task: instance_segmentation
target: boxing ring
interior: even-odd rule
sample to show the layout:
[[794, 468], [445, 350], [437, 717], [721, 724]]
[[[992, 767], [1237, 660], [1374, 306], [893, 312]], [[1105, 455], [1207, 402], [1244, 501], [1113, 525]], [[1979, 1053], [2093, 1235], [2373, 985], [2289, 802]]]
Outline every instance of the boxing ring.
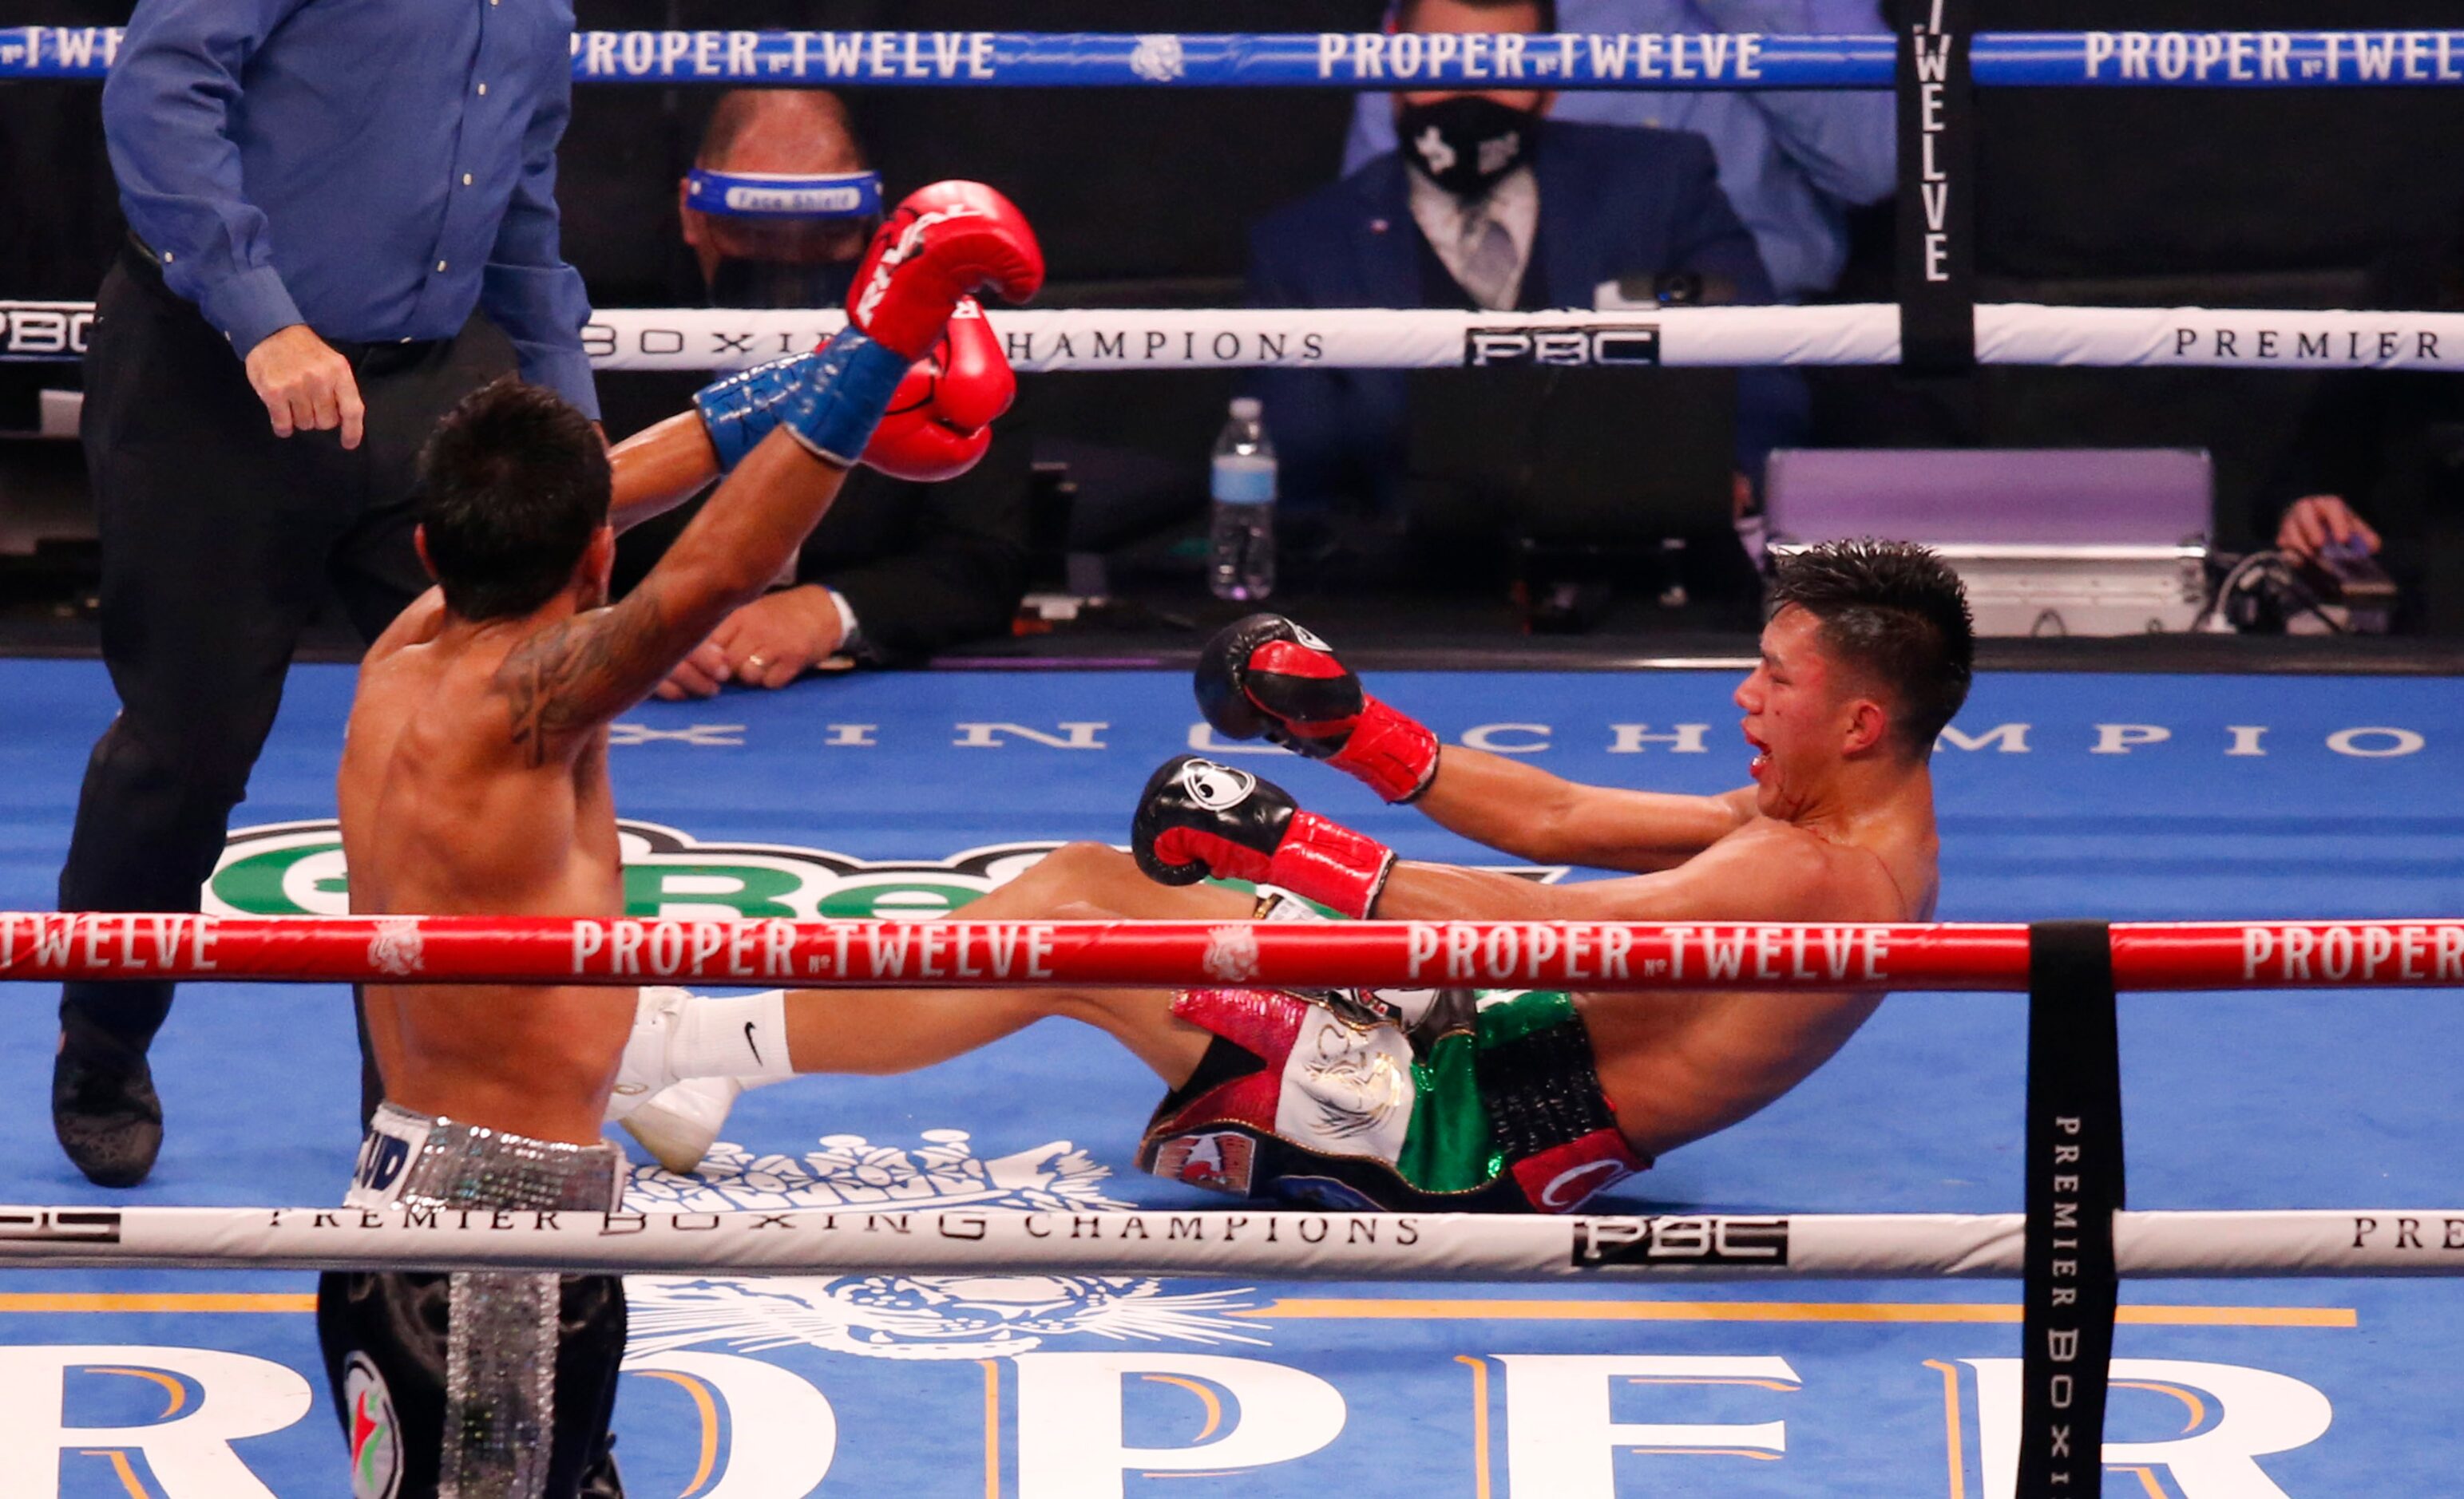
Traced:
[[[2131, 1176], [2107, 1432], [2108, 1492], [2310, 1494], [2435, 1488], [2453, 1445], [2454, 1288], [2380, 1272], [2453, 1253], [2453, 1070], [2464, 1030], [2436, 965], [2464, 896], [2453, 798], [2464, 710], [2442, 680], [1987, 674], [1937, 755], [1950, 947], [1939, 962], [1893, 943], [1875, 960], [1908, 982], [1836, 1060], [1761, 1117], [1668, 1157], [1574, 1219], [1509, 1219], [1368, 1238], [1348, 1214], [1251, 1206], [1134, 1172], [1130, 1154], [1156, 1084], [1105, 1037], [1054, 1021], [920, 1075], [805, 1080], [747, 1095], [703, 1177], [638, 1176], [621, 1237], [634, 1263], [635, 1345], [617, 1421], [628, 1484], [640, 1493], [1021, 1493], [1313, 1489], [1341, 1481], [1438, 1492], [1991, 1493], [2018, 1439], [2026, 1001], [1951, 988], [1954, 959], [2007, 988], [2025, 973], [2025, 918], [2110, 917], [2126, 950], [2139, 923], [2317, 917], [2307, 972], [2286, 970], [2280, 940], [2247, 981], [2238, 922], [2197, 949], [2225, 993], [2124, 992], [2118, 1012]], [[349, 1166], [357, 1072], [339, 982], [199, 986], [155, 1051], [170, 1125], [155, 1179], [128, 1194], [87, 1187], [45, 1137], [43, 1047], [0, 1053], [0, 1107], [24, 1147], [0, 1163], [0, 1201], [120, 1215], [115, 1261], [0, 1275], [0, 1390], [49, 1393], [52, 1492], [160, 1494], [202, 1459], [173, 1436], [254, 1426], [228, 1447], [265, 1492], [322, 1494], [335, 1466], [302, 1272], [143, 1269], [204, 1244], [305, 1265], [347, 1238], [389, 1262], [440, 1252], [327, 1217]], [[612, 736], [642, 961], [758, 981], [766, 944], [729, 950], [730, 919], [868, 922], [947, 912], [1064, 837], [1121, 838], [1129, 792], [1200, 729], [1180, 673], [1045, 670], [869, 675], [631, 712]], [[0, 922], [9, 965], [166, 962], [335, 974], [367, 970], [375, 925], [301, 923], [342, 909], [329, 776], [352, 674], [301, 666], [209, 897], [212, 927]], [[1380, 673], [1376, 686], [1441, 731], [1579, 779], [1710, 793], [1737, 782], [1727, 669], [1615, 673]], [[90, 664], [12, 661], [0, 673], [24, 727], [0, 740], [0, 909], [39, 910], [69, 815], [59, 796], [112, 703]], [[1265, 755], [1245, 760], [1412, 857], [1500, 861], [1341, 778]], [[1412, 934], [1316, 928], [1363, 962], [1411, 962]], [[827, 1243], [781, 1274], [731, 1268], [805, 1236], [755, 1223], [782, 1215]], [[422, 927], [416, 956], [431, 975], [471, 958], [447, 924]], [[1205, 963], [1204, 933], [1162, 931], [1135, 962]], [[547, 1256], [579, 1264], [611, 1236], [566, 1222]], [[1825, 1257], [1859, 1236], [1909, 1257], [1894, 1268]], [[1409, 1253], [1435, 1244], [1484, 1264], [1477, 1277]], [[528, 960], [571, 971], [571, 928]], [[837, 941], [802, 928], [801, 958], [836, 960]], [[24, 1221], [0, 1223], [10, 1254], [33, 1253]], [[1577, 1234], [1617, 1264], [1577, 1267]], [[1260, 973], [1287, 957], [1259, 932]]]
[[[1986, 674], [1938, 753], [1946, 929], [1625, 933], [1623, 973], [1575, 967], [1587, 987], [1680, 982], [1688, 951], [1746, 977], [1838, 964], [1901, 987], [1841, 1055], [1770, 1110], [1620, 1185], [1587, 1217], [1467, 1219], [1239, 1206], [1130, 1166], [1155, 1081], [1104, 1038], [1055, 1022], [903, 1078], [813, 1078], [746, 1096], [703, 1174], [638, 1173], [623, 1214], [592, 1224], [369, 1222], [336, 1209], [355, 1141], [356, 1059], [338, 982], [357, 975], [628, 978], [620, 949], [698, 985], [869, 978], [919, 918], [952, 913], [1066, 837], [1117, 840], [1145, 771], [1173, 752], [1258, 753], [1206, 739], [1178, 673], [1053, 670], [869, 676], [633, 711], [612, 735], [633, 929], [347, 922], [330, 782], [352, 675], [302, 665], [206, 898], [209, 921], [46, 918], [79, 763], [113, 705], [95, 664], [0, 660], [15, 719], [1, 758], [0, 978], [143, 970], [201, 976], [154, 1051], [169, 1135], [154, 1178], [130, 1193], [92, 1189], [53, 1150], [43, 1126], [47, 1025], [0, 1054], [0, 1111], [19, 1142], [1, 1173], [0, 1220], [0, 1492], [64, 1496], [324, 1494], [340, 1470], [300, 1267], [597, 1265], [629, 1271], [634, 1331], [616, 1423], [629, 1492], [715, 1499], [826, 1494], [1433, 1493], [2004, 1495], [2026, 1442], [2045, 1435], [2042, 1267], [2013, 1287], [2052, 1239], [2022, 1069], [2079, 1040], [2029, 1016], [2030, 920], [2111, 920], [2120, 1078], [2134, 1206], [2110, 1218], [2119, 1288], [2101, 1475], [2106, 1491], [2175, 1498], [2436, 1491], [2453, 1483], [2458, 1309], [2464, 1206], [2455, 1182], [2464, 929], [2464, 702], [2441, 680]], [[1513, 77], [1551, 88], [1939, 87], [1930, 123], [1903, 102], [1903, 160], [1942, 163], [1947, 283], [1904, 277], [1899, 304], [1554, 314], [1028, 311], [992, 315], [1022, 370], [1580, 363], [2464, 368], [2464, 318], [2419, 314], [1975, 306], [1966, 293], [1967, 88], [2444, 86], [2464, 82], [2464, 32], [1965, 33], [1957, 0], [1914, 37], [1546, 38]], [[678, 32], [577, 34], [576, 81], [861, 86], [1373, 87], [1498, 84], [1501, 54], [1413, 55], [1389, 37]], [[1378, 675], [1377, 690], [1462, 742], [1583, 780], [1709, 793], [1737, 784], [1727, 670]], [[1059, 957], [1031, 979], [1401, 980], [1451, 951], [1442, 929], [1010, 931]], [[729, 368], [807, 346], [834, 315], [604, 309], [586, 335], [600, 368]], [[1294, 761], [1246, 761], [1406, 856], [1498, 866], [1498, 857]], [[116, 31], [0, 27], [0, 78], [99, 77]], [[0, 301], [0, 358], [76, 358], [85, 303]], [[1524, 928], [1494, 984], [1562, 978], [1576, 958]], [[945, 972], [897, 967], [905, 982], [976, 981], [955, 927]], [[2121, 1193], [2119, 1137], [2095, 1189]]]

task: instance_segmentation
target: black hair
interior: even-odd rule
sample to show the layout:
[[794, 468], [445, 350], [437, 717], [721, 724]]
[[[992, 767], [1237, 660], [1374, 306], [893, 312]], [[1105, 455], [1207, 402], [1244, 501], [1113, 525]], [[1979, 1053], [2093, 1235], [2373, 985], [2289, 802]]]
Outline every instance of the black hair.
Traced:
[[1964, 703], [1973, 679], [1973, 624], [1959, 576], [1929, 550], [1914, 543], [1860, 539], [1813, 545], [1780, 561], [1769, 598], [1771, 613], [1794, 604], [1818, 620], [1818, 637], [1826, 652], [1869, 678], [1893, 701], [1893, 728], [1907, 754], [1922, 760]]
[[[1539, 12], [1539, 33], [1551, 33], [1558, 30], [1558, 15], [1556, 0], [1456, 0], [1460, 4], [1476, 11], [1520, 10], [1528, 6], [1536, 8]], [[1409, 30], [1413, 14], [1420, 0], [1397, 0], [1395, 9], [1396, 26], [1398, 31]]]
[[596, 532], [607, 520], [613, 481], [603, 440], [589, 420], [552, 390], [505, 377], [465, 398], [441, 419], [420, 453], [417, 510], [429, 557], [452, 615], [472, 621], [532, 613], [566, 587]]

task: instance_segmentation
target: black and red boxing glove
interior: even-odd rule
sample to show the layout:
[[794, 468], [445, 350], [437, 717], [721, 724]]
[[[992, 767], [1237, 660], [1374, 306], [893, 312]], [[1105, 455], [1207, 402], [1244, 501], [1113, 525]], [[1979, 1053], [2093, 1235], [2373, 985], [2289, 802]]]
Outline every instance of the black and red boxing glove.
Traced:
[[959, 299], [941, 339], [903, 378], [863, 454], [863, 463], [896, 479], [934, 483], [957, 477], [972, 468], [991, 445], [991, 423], [1011, 406], [1017, 382], [998, 338], [973, 298]]
[[1224, 627], [1204, 647], [1194, 682], [1200, 712], [1218, 731], [1236, 739], [1265, 737], [1289, 750], [1325, 761], [1363, 781], [1388, 802], [1410, 801], [1426, 790], [1437, 771], [1440, 745], [1430, 728], [1366, 693], [1358, 679], [1322, 640], [1281, 616], [1260, 613]]
[[1365, 918], [1380, 894], [1396, 861], [1394, 852], [1371, 838], [1299, 808], [1286, 791], [1248, 772], [1185, 754], [1164, 763], [1148, 782], [1133, 822], [1133, 853], [1142, 871], [1160, 883], [1185, 886], [1211, 876], [1275, 885], [1355, 918]]
[[922, 359], [935, 345], [959, 298], [988, 290], [1012, 302], [1024, 301], [1041, 286], [1045, 272], [1040, 245], [1023, 214], [1000, 192], [981, 183], [950, 180], [916, 190], [900, 203], [876, 232], [850, 288], [847, 309], [852, 324], [877, 342], [911, 360]]

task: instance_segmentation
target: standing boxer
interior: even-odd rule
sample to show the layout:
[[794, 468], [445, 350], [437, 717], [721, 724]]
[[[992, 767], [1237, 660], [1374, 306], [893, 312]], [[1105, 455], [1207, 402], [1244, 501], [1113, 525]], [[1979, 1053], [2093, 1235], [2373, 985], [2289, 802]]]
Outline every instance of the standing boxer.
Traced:
[[[506, 381], [470, 396], [442, 422], [422, 456], [417, 548], [438, 581], [370, 646], [348, 727], [337, 791], [354, 912], [617, 916], [625, 909], [605, 726], [638, 702], [728, 613], [760, 593], [826, 509], [913, 363], [934, 348], [961, 295], [984, 285], [1018, 299], [1041, 284], [1041, 253], [1018, 210], [980, 184], [942, 184], [913, 195], [884, 227], [857, 281], [848, 329], [793, 372], [759, 415], [770, 432], [738, 455], [743, 420], [686, 416], [646, 447], [627, 500], [689, 493], [713, 452], [733, 461], [729, 478], [645, 581], [614, 606], [605, 602], [612, 549], [610, 460], [584, 415], [548, 390]], [[613, 1491], [605, 1431], [625, 1334], [621, 1282], [607, 1275], [328, 1273], [319, 1285], [319, 1333], [360, 1492], [524, 1499]], [[600, 1124], [634, 1009], [633, 993], [584, 987], [369, 985], [366, 1020], [386, 1090], [361, 1149], [351, 1205], [610, 1211], [621, 1201], [622, 1157], [600, 1139]]]
[[[194, 911], [276, 709], [296, 641], [330, 590], [363, 639], [373, 639], [427, 584], [411, 544], [414, 455], [437, 418], [465, 394], [516, 368], [593, 419], [599, 412], [579, 333], [589, 313], [581, 278], [561, 257], [554, 155], [570, 109], [569, 0], [497, 6], [339, 0], [140, 0], [102, 94], [103, 126], [131, 237], [101, 287], [86, 367], [83, 439], [101, 534], [101, 648], [122, 708], [92, 751], [57, 897], [62, 910]], [[126, 1187], [147, 1176], [161, 1145], [163, 1118], [146, 1054], [173, 998], [168, 981], [66, 985], [53, 1090], [55, 1131], [72, 1161], [96, 1184]], [[377, 1097], [373, 1068], [363, 1068], [363, 1113]]]

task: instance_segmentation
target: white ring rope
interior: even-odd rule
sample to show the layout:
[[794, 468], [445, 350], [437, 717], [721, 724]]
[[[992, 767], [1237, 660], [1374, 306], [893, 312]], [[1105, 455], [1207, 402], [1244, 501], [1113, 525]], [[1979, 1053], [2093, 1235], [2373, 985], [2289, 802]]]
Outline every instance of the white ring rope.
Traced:
[[[1687, 1279], [2016, 1277], [2022, 1271], [2023, 1221], [2019, 1214], [1731, 1215], [1639, 1217], [1259, 1211], [1011, 1212], [811, 1209], [706, 1213], [545, 1213], [478, 1208], [59, 1207], [0, 1207], [0, 1263], [23, 1267], [502, 1270], [624, 1273], [1035, 1272], [1370, 1280], [1612, 1280], [1673, 1275]], [[2464, 1208], [2116, 1213], [2117, 1268], [2127, 1277], [2464, 1274]]]
[[[1901, 357], [1899, 308], [1892, 303], [1493, 314], [1441, 310], [996, 310], [989, 315], [1017, 369], [1033, 372], [1187, 368], [1431, 368], [1513, 364], [1718, 366], [1897, 364]], [[2064, 307], [1993, 303], [1975, 309], [1977, 357], [1984, 364], [2299, 369], [2464, 369], [2464, 314]], [[609, 370], [729, 368], [809, 348], [845, 322], [837, 313], [608, 309], [597, 312], [583, 337], [597, 367]]]
[[[1897, 364], [1901, 355], [1899, 308], [1882, 303], [1489, 314], [1441, 310], [996, 310], [990, 315], [1016, 367], [1025, 372], [1266, 368], [1432, 368], [1511, 364], [1720, 366]], [[1986, 364], [2277, 369], [2464, 369], [2464, 313], [2079, 307], [1988, 303], [1975, 309], [1977, 358]], [[842, 312], [600, 308], [583, 333], [594, 367], [613, 371], [732, 369], [808, 350], [845, 324]], [[0, 360], [66, 360], [82, 356], [91, 325], [91, 303], [0, 301]]]

